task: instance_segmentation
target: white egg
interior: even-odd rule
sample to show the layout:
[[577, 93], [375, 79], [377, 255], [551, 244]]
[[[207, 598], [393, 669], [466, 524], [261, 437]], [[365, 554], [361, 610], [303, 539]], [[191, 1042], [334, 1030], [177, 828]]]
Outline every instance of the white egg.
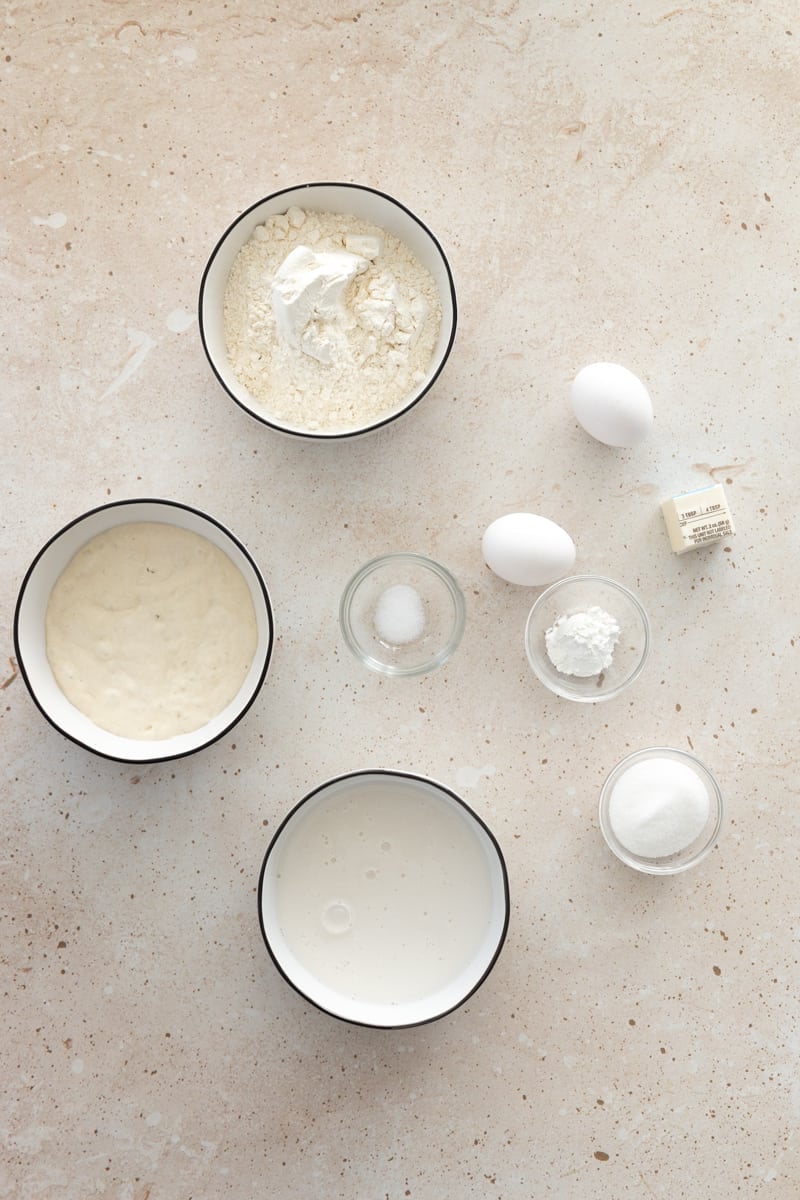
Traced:
[[507, 582], [524, 586], [539, 586], [552, 582], [568, 573], [574, 564], [576, 553], [575, 545], [564, 529], [550, 519], [532, 513], [516, 512], [500, 517], [490, 524], [483, 535], [482, 548], [484, 560], [492, 571]]
[[599, 362], [586, 366], [577, 375], [571, 387], [572, 407], [577, 420], [591, 436], [610, 446], [631, 448], [642, 442], [650, 432], [653, 422], [653, 409], [649, 394], [643, 383], [628, 368], [612, 363]]

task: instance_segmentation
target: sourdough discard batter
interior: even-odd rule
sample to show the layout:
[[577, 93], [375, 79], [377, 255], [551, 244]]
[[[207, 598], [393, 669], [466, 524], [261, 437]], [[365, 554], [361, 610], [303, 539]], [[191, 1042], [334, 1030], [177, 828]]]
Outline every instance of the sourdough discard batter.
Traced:
[[136, 522], [115, 527], [91, 539], [74, 556], [54, 585], [46, 612], [46, 649], [54, 677], [69, 700], [102, 728], [119, 735], [139, 739], [164, 739], [198, 728], [224, 709], [237, 693], [252, 662], [257, 642], [256, 618], [250, 592], [243, 575], [223, 551], [197, 533], [158, 522]]

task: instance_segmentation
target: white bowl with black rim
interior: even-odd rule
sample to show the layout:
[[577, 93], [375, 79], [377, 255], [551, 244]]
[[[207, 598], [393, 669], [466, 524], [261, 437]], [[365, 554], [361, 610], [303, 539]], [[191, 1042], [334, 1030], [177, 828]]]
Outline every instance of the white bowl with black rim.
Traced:
[[349, 1023], [387, 1029], [414, 1026], [437, 1020], [465, 1003], [487, 979], [502, 949], [509, 922], [509, 883], [503, 853], [488, 826], [454, 791], [426, 777], [406, 772], [377, 769], [352, 772], [329, 780], [308, 793], [282, 821], [265, 854], [258, 885], [258, 915], [266, 947], [278, 971], [297, 992], [321, 1010]]
[[[83, 513], [55, 533], [37, 553], [25, 575], [18, 594], [14, 618], [14, 642], [20, 673], [37, 707], [50, 724], [71, 741], [103, 757], [124, 762], [145, 763], [179, 758], [207, 747], [231, 730], [253, 704], [265, 680], [273, 647], [274, 633], [272, 608], [267, 587], [258, 566], [241, 541], [215, 518], [193, 507], [173, 500], [145, 498], [112, 502]], [[241, 671], [242, 678], [231, 699], [200, 724], [165, 737], [133, 736], [106, 728], [70, 699], [58, 681], [49, 654], [46, 633], [48, 608], [54, 588], [71, 561], [90, 541], [119, 527], [141, 524], [155, 527], [163, 525], [197, 535], [225, 555], [244, 581], [243, 597], [249, 596], [253, 612], [247, 611], [253, 649]], [[88, 617], [81, 637], [87, 642], [100, 637]], [[192, 673], [189, 660], [185, 687], [202, 686], [202, 675]], [[106, 642], [98, 653], [109, 655]], [[198, 659], [204, 654], [204, 646], [198, 645]], [[106, 613], [102, 620], [114, 619]]]
[[[212, 371], [228, 395], [247, 413], [266, 426], [294, 436], [333, 441], [358, 435], [386, 426], [416, 406], [435, 384], [452, 350], [457, 324], [456, 294], [451, 270], [441, 243], [425, 223], [400, 201], [374, 188], [347, 182], [316, 182], [285, 188], [255, 202], [232, 221], [211, 252], [200, 283], [198, 315], [201, 342]], [[429, 359], [405, 392], [384, 409], [349, 416], [345, 425], [309, 427], [307, 415], [271, 411], [269, 396], [255, 396], [236, 371], [229, 353], [224, 311], [231, 272], [239, 254], [257, 230], [274, 218], [281, 218], [291, 210], [314, 214], [332, 214], [366, 223], [402, 242], [432, 279], [440, 311], [438, 330]], [[267, 277], [259, 282], [266, 296], [270, 294], [271, 280]]]

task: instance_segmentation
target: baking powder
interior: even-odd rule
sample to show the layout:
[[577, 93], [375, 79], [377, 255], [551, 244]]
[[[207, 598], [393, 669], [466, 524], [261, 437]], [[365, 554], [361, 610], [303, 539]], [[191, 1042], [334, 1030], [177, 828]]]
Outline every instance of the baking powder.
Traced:
[[546, 649], [552, 665], [563, 674], [581, 677], [595, 676], [612, 665], [614, 651], [620, 635], [620, 627], [615, 618], [596, 605], [583, 612], [560, 616], [545, 634]]
[[366, 424], [397, 407], [424, 379], [431, 363], [441, 324], [441, 308], [433, 278], [402, 241], [367, 221], [340, 214], [306, 211], [293, 207], [259, 225], [239, 252], [230, 271], [223, 302], [227, 355], [236, 378], [269, 415], [287, 424], [315, 431], [328, 431]]

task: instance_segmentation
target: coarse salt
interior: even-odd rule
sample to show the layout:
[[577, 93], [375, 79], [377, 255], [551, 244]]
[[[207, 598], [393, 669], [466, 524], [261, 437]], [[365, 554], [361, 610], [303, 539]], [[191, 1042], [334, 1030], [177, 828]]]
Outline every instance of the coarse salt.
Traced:
[[422, 636], [425, 626], [425, 612], [422, 598], [412, 586], [405, 584], [396, 584], [385, 589], [380, 596], [375, 609], [374, 622], [376, 632], [380, 640], [388, 645], [401, 646], [410, 644], [416, 641]]

